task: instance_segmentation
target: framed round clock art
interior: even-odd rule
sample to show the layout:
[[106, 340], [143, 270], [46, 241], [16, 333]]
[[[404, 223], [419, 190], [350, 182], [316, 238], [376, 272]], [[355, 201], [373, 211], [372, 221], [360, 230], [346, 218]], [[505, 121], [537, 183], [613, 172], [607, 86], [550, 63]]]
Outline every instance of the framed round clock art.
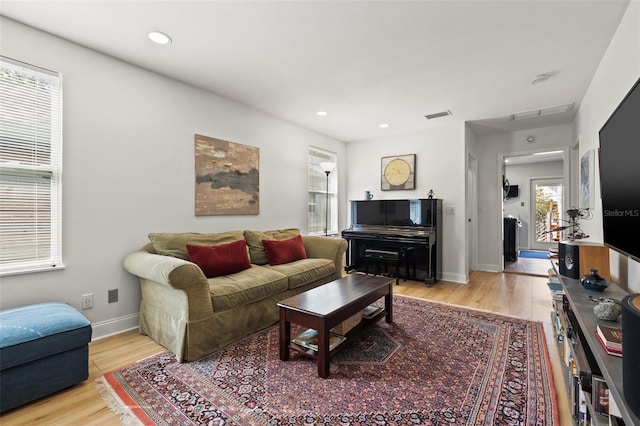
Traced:
[[415, 164], [416, 154], [405, 155], [385, 157], [381, 158], [381, 190], [408, 190], [415, 189]]

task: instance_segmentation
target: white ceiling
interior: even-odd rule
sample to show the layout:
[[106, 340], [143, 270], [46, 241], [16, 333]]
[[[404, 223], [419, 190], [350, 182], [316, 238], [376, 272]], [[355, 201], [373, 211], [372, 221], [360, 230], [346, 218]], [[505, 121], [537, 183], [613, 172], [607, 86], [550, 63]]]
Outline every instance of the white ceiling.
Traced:
[[[419, 130], [456, 121], [472, 122], [478, 135], [570, 122], [628, 5], [628, 0], [500, 1], [226, 1], [1, 1], [0, 14], [123, 60], [210, 91], [339, 140], [354, 141]], [[511, 113], [571, 103], [577, 106], [569, 113], [511, 122], [506, 117]], [[146, 36], [153, 29], [170, 34], [174, 42], [166, 46], [154, 45]], [[551, 74], [549, 81], [531, 86], [529, 78], [540, 73]], [[451, 109], [453, 116], [428, 121], [423, 116]], [[316, 116], [318, 110], [328, 111], [327, 117]], [[385, 130], [377, 127], [382, 122], [390, 124]]]

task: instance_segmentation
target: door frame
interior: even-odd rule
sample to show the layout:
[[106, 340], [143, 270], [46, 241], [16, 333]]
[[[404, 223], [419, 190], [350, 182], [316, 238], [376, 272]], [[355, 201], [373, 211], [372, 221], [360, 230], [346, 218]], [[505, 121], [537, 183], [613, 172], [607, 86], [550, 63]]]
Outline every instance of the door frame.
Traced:
[[497, 260], [498, 272], [504, 272], [504, 248], [503, 243], [504, 239], [503, 220], [504, 207], [502, 174], [503, 166], [505, 158], [523, 155], [533, 154], [538, 152], [555, 151], [563, 151], [563, 170], [564, 188], [562, 196], [562, 202], [564, 206], [571, 206], [571, 198], [570, 191], [565, 189], [572, 186], [570, 176], [571, 165], [570, 158], [571, 160], [570, 151], [571, 147], [567, 146], [561, 147], [541, 147], [534, 150], [499, 153], [497, 156], [497, 161], [496, 192], [499, 202], [500, 207], [497, 211], [496, 218], [495, 217], [498, 232], [496, 232]]

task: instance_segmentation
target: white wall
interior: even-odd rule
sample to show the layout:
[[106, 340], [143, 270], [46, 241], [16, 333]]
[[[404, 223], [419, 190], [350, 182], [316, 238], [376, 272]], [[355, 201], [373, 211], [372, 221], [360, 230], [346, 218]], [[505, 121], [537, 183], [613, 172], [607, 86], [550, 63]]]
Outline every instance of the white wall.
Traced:
[[[563, 177], [564, 170], [562, 161], [550, 161], [552, 162], [535, 163], [506, 166], [506, 175], [511, 185], [518, 185], [520, 195], [503, 201], [504, 212], [504, 216], [512, 216], [520, 219], [522, 225], [518, 230], [518, 241], [520, 249], [527, 249], [531, 248], [529, 238], [530, 228], [536, 224], [532, 223], [531, 210], [531, 180], [534, 179], [556, 177]], [[564, 206], [562, 210], [566, 210], [569, 206]]]
[[[2, 277], [0, 284], [0, 309], [45, 301], [63, 301], [79, 308], [81, 294], [95, 294], [95, 309], [83, 311], [93, 324], [95, 337], [136, 326], [140, 294], [137, 282], [121, 268], [122, 257], [146, 243], [146, 233], [161, 231], [187, 231], [214, 232], [232, 229], [267, 229], [296, 226], [306, 231], [307, 211], [306, 180], [307, 146], [312, 145], [338, 153], [339, 195], [339, 227], [348, 228], [347, 199], [361, 199], [365, 190], [373, 191], [377, 199], [423, 198], [431, 188], [447, 207], [455, 207], [455, 215], [444, 215], [444, 279], [466, 283], [465, 200], [466, 148], [478, 157], [478, 269], [497, 270], [500, 263], [499, 219], [502, 215], [497, 154], [530, 151], [533, 147], [523, 140], [533, 132], [538, 138], [535, 148], [572, 146], [576, 139], [573, 126], [557, 126], [513, 133], [470, 138], [463, 124], [450, 124], [411, 135], [347, 144], [310, 132], [228, 100], [144, 70], [0, 17], [1, 54], [63, 73], [64, 89], [64, 140], [63, 247], [66, 270]], [[194, 133], [260, 147], [261, 214], [254, 216], [194, 217]], [[632, 1], [581, 104], [575, 126], [580, 144], [580, 155], [598, 146], [598, 131], [640, 74], [640, 3]], [[384, 156], [417, 153], [417, 191], [380, 192], [380, 158]], [[613, 275], [640, 292], [640, 264], [613, 256]], [[601, 238], [601, 212], [595, 211], [594, 220], [584, 222], [584, 232]], [[119, 288], [120, 302], [107, 305], [107, 289]]]
[[[640, 76], [640, 2], [632, 1], [629, 6], [597, 70], [580, 107], [575, 124], [578, 137], [580, 143], [579, 150], [580, 158], [587, 150], [599, 148], [599, 131], [609, 117]], [[620, 257], [612, 250], [612, 280], [630, 288], [634, 291], [640, 291], [640, 263]], [[596, 188], [595, 195], [596, 203], [593, 220], [583, 222], [582, 229], [591, 236], [590, 241], [603, 242], [602, 225], [602, 211], [600, 199], [599, 171], [596, 166]]]
[[[412, 134], [348, 143], [346, 151], [348, 161], [347, 194], [348, 200], [363, 200], [365, 190], [371, 191], [376, 199], [408, 199], [427, 198], [428, 190], [433, 189], [436, 198], [443, 199], [444, 211], [448, 207], [454, 207], [454, 215], [443, 214], [443, 280], [466, 283], [467, 273], [465, 259], [465, 172], [465, 127], [463, 123], [455, 123]], [[416, 190], [388, 191], [381, 191], [381, 157], [416, 153]]]
[[[478, 180], [479, 184], [478, 201], [479, 205], [478, 218], [478, 269], [489, 271], [502, 271], [502, 219], [503, 215], [502, 204], [502, 192], [501, 183], [502, 167], [498, 160], [500, 154], [528, 153], [537, 150], [563, 149], [571, 145], [574, 139], [572, 126], [568, 124], [521, 131], [477, 137], [477, 150], [479, 163]], [[536, 143], [526, 143], [526, 137], [532, 134], [536, 136]]]
[[[236, 229], [270, 229], [296, 226], [307, 232], [307, 148], [311, 145], [337, 152], [339, 161], [338, 176], [346, 177], [345, 144], [317, 134], [201, 90], [133, 66], [1, 17], [2, 55], [62, 73], [64, 94], [63, 111], [64, 138], [63, 157], [63, 260], [66, 265], [64, 270], [2, 277], [0, 285], [0, 309], [47, 301], [66, 302], [79, 309], [82, 294], [94, 293], [95, 307], [83, 312], [94, 325], [94, 337], [137, 326], [140, 295], [138, 282], [122, 268], [123, 257], [147, 243], [147, 233], [181, 231], [214, 232]], [[194, 133], [260, 147], [260, 214], [252, 216], [194, 216]], [[345, 227], [345, 184], [342, 178], [340, 226]], [[119, 288], [119, 302], [107, 305], [107, 290]]]

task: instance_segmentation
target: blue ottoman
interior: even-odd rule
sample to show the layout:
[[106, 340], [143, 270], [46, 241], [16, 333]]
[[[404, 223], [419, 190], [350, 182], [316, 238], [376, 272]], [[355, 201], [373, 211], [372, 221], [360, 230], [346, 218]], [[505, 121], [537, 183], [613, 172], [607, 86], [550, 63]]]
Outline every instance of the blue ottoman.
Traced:
[[74, 385], [88, 378], [88, 344], [91, 339], [92, 330], [90, 322], [80, 313], [71, 306], [61, 303], [44, 303], [0, 311], [0, 413], [5, 411]]

